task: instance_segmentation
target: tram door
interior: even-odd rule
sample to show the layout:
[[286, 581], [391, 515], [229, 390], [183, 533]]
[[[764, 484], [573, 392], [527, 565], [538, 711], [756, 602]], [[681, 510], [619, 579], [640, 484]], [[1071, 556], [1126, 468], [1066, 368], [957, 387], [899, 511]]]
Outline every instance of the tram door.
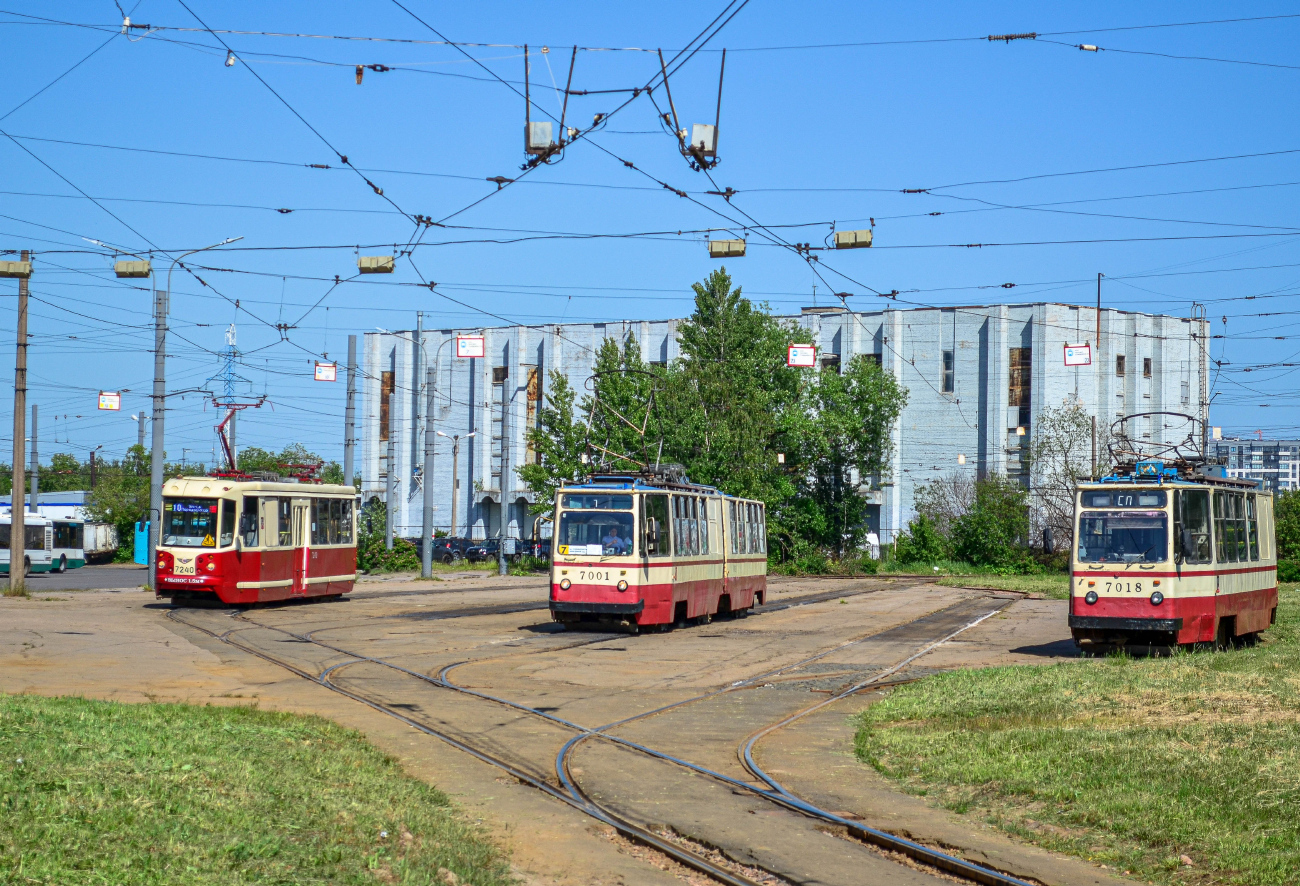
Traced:
[[292, 530], [293, 558], [291, 595], [305, 595], [307, 591], [307, 574], [310, 555], [308, 525], [309, 527], [309, 500], [294, 498], [292, 506]]

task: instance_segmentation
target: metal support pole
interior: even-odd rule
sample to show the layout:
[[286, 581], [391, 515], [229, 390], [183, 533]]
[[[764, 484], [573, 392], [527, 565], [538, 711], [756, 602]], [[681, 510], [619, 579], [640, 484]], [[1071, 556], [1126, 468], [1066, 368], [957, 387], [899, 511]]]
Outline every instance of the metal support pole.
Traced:
[[32, 513], [39, 514], [38, 498], [39, 494], [39, 463], [38, 440], [38, 405], [33, 404], [31, 408], [31, 460], [30, 483], [31, 494], [30, 509]]
[[92, 450], [89, 457], [89, 485], [91, 490], [94, 490], [96, 483], [96, 452]]
[[[417, 312], [417, 320], [413, 339], [412, 362], [413, 367], [412, 384], [412, 413], [414, 417], [410, 451], [412, 468], [421, 463], [422, 441], [420, 436], [424, 425], [423, 419], [424, 403], [421, 381], [424, 376], [422, 363], [423, 351], [423, 312]], [[411, 482], [414, 486], [415, 478], [413, 469], [411, 475]]]
[[396, 455], [395, 436], [392, 432], [390, 421], [390, 431], [387, 446], [386, 494], [385, 499], [386, 510], [385, 533], [385, 545], [388, 550], [393, 550], [394, 520], [394, 510], [397, 498], [396, 487], [397, 480], [396, 473]]
[[427, 407], [425, 411], [423, 477], [422, 538], [421, 573], [423, 578], [432, 578], [432, 547], [434, 511], [434, 461], [436, 436], [433, 424], [435, 412], [435, 366], [431, 363], [427, 370]]
[[1097, 479], [1097, 449], [1096, 416], [1091, 416], [1091, 443], [1092, 447], [1091, 472], [1091, 479]]
[[345, 417], [344, 462], [344, 483], [351, 486], [354, 482], [355, 440], [355, 412], [357, 367], [356, 356], [357, 337], [349, 334], [348, 343], [347, 385]]
[[1095, 341], [1098, 354], [1097, 359], [1100, 360], [1100, 348], [1101, 302], [1101, 282], [1103, 274], [1099, 272], [1097, 276], [1097, 298], [1096, 321], [1096, 330]]
[[232, 463], [231, 468], [238, 471], [237, 452], [236, 426], [238, 410], [231, 412], [227, 428], [228, 441], [230, 449]]
[[[23, 504], [23, 494], [25, 486], [25, 425], [26, 409], [28, 336], [27, 332], [29, 292], [27, 279], [20, 279], [19, 284], [14, 394], [13, 461], [13, 476], [11, 488], [11, 531], [9, 585], [9, 593], [17, 595], [25, 594], [25, 516]], [[30, 251], [22, 250], [21, 261], [30, 261]]]
[[137, 444], [143, 451], [145, 440], [145, 424], [146, 418], [143, 408], [138, 415], [138, 439]]

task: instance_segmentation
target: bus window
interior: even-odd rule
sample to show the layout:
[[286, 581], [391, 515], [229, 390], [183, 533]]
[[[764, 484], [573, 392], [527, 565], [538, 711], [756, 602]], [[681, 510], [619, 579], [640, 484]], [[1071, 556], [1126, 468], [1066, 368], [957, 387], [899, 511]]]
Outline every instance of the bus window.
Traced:
[[642, 524], [643, 549], [647, 556], [656, 557], [671, 556], [671, 550], [668, 513], [668, 497], [664, 495], [643, 495]]
[[220, 546], [225, 547], [233, 544], [235, 533], [237, 502], [229, 500], [222, 500], [220, 504], [221, 511], [220, 516]]
[[243, 546], [248, 547], [254, 547], [258, 546], [259, 531], [258, 498], [250, 496], [243, 499], [243, 510], [240, 517], [239, 528]]
[[1212, 561], [1210, 537], [1210, 507], [1208, 490], [1180, 490], [1175, 497], [1175, 518], [1177, 537], [1176, 542], [1180, 547], [1180, 553], [1185, 562], [1196, 563], [1208, 563]]

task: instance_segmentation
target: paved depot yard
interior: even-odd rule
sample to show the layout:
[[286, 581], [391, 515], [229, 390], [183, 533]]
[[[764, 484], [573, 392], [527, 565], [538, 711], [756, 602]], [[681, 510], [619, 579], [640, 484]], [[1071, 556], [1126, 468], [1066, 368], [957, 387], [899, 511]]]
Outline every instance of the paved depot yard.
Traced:
[[[771, 579], [769, 603], [816, 597], [816, 601], [738, 619], [639, 636], [554, 629], [545, 611], [546, 580], [471, 573], [429, 583], [390, 579], [365, 582], [344, 602], [255, 608], [238, 618], [221, 609], [175, 611], [142, 590], [64, 592], [32, 586], [35, 599], [0, 599], [0, 692], [79, 695], [130, 702], [161, 701], [247, 705], [323, 715], [362, 732], [418, 776], [444, 789], [500, 836], [522, 880], [547, 884], [712, 882], [612, 833], [611, 829], [428, 735], [195, 629], [222, 634], [311, 673], [351, 659], [275, 631], [311, 632], [314, 640], [431, 675], [460, 662], [449, 679], [595, 728], [832, 651], [756, 687], [714, 697], [620, 727], [616, 734], [744, 780], [753, 780], [737, 761], [736, 744], [756, 729], [906, 658], [933, 641], [917, 619], [947, 613], [963, 624], [970, 614], [1002, 610], [894, 675], [905, 678], [941, 668], [1073, 659], [1062, 601], [1024, 599], [901, 579]], [[592, 799], [638, 823], [719, 848], [740, 863], [777, 872], [788, 882], [939, 883], [941, 879], [718, 783], [600, 741], [586, 741], [574, 752], [570, 772]], [[1105, 870], [1028, 847], [895, 790], [854, 758], [851, 715], [873, 700], [864, 693], [836, 703], [763, 740], [756, 752], [761, 765], [794, 792], [830, 811], [1050, 884], [1109, 883]], [[330, 679], [508, 760], [520, 769], [553, 783], [555, 752], [570, 735], [550, 724], [362, 662], [339, 668]], [[138, 577], [137, 571], [107, 566], [100, 575]]]

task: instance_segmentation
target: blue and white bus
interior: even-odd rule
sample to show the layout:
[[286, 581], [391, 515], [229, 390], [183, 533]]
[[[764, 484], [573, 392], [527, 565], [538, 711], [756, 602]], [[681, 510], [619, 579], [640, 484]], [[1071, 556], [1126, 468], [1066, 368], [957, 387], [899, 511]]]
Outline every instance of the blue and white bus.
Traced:
[[[52, 521], [40, 515], [28, 512], [25, 516], [25, 542], [24, 546], [25, 574], [50, 572], [54, 562], [53, 553], [54, 530]], [[10, 568], [11, 512], [7, 511], [0, 515], [0, 574], [8, 574]]]

